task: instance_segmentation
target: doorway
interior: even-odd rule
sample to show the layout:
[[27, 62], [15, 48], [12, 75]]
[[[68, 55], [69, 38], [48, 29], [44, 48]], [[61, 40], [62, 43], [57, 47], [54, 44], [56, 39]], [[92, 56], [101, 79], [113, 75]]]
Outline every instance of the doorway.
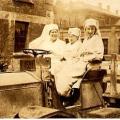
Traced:
[[108, 54], [108, 38], [103, 38], [102, 41], [103, 39], [104, 49], [104, 53], [105, 55]]
[[15, 24], [15, 41], [14, 48], [14, 52], [21, 52], [25, 47], [27, 35], [29, 22], [28, 24], [28, 22], [24, 22], [16, 21]]

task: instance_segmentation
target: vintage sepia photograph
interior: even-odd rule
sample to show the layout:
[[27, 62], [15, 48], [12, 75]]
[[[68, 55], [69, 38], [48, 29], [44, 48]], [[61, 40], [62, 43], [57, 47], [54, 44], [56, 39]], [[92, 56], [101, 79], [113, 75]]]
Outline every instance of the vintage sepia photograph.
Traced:
[[120, 0], [1, 0], [0, 9], [0, 105], [0, 119], [4, 118], [21, 119], [58, 118], [85, 118], [101, 118], [99, 119], [108, 118], [120, 118]]

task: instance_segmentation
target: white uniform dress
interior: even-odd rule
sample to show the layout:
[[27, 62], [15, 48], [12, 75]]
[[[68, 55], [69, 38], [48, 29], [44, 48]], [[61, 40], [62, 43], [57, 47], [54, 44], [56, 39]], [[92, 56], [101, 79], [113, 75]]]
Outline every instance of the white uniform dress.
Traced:
[[[78, 79], [73, 78], [73, 76], [77, 76], [84, 72], [83, 68], [82, 70], [81, 67], [81, 63], [80, 59], [81, 47], [82, 44], [80, 40], [76, 41], [74, 44], [70, 44], [70, 43], [66, 46], [66, 50], [64, 52], [64, 56], [66, 60], [67, 61], [62, 62], [62, 67], [60, 71], [55, 76], [56, 87], [59, 94], [63, 96], [69, 96], [69, 93], [71, 89], [75, 82], [77, 82]], [[78, 85], [79, 87], [79, 82]], [[84, 62], [83, 63], [84, 65]]]
[[99, 35], [94, 35], [93, 37], [89, 39], [85, 39], [83, 43], [83, 52], [89, 52], [93, 54], [86, 54], [82, 57], [83, 59], [82, 60], [86, 62], [93, 59], [93, 58], [102, 59], [103, 57], [104, 51], [104, 47], [101, 37], [97, 36]]
[[50, 72], [51, 70], [52, 74], [56, 74], [56, 72], [60, 70], [60, 67], [61, 63], [60, 59], [63, 58], [63, 53], [65, 45], [65, 42], [61, 40], [58, 38], [57, 39], [55, 42], [52, 42], [50, 39], [50, 38], [49, 34], [51, 30], [58, 30], [58, 26], [55, 24], [48, 24], [47, 26], [46, 24], [42, 32], [41, 36], [32, 41], [29, 45], [29, 48], [35, 49], [39, 49], [48, 50], [52, 52], [52, 54], [48, 55], [45, 56], [50, 57], [51, 57], [51, 67]]
[[[82, 79], [73, 78], [73, 76], [77, 76], [82, 75], [85, 71], [86, 66], [88, 63], [88, 61], [93, 59], [94, 58], [101, 59], [103, 58], [104, 48], [102, 40], [98, 35], [94, 35], [92, 38], [84, 40], [83, 44], [81, 45], [80, 41], [77, 41], [74, 45], [68, 44], [67, 48], [69, 48], [65, 53], [65, 57], [67, 60], [63, 63], [61, 64], [65, 64], [62, 66], [64, 66], [59, 73], [59, 74], [56, 75], [56, 84], [58, 93], [64, 96], [69, 96], [69, 91], [70, 93], [71, 88], [79, 88]], [[82, 52], [90, 52], [93, 54], [85, 54], [84, 56], [80, 57], [79, 57]], [[82, 51], [81, 49], [82, 47]]]
[[52, 54], [48, 55], [47, 56], [51, 58], [51, 69], [50, 70], [53, 75], [58, 74], [56, 73], [62, 69], [59, 69], [63, 66], [61, 66], [62, 62], [61, 59], [62, 59], [64, 55], [65, 43], [65, 42], [59, 39], [58, 38], [55, 42], [51, 42], [50, 40], [46, 42], [45, 42], [41, 45], [41, 49], [48, 50], [52, 52]]

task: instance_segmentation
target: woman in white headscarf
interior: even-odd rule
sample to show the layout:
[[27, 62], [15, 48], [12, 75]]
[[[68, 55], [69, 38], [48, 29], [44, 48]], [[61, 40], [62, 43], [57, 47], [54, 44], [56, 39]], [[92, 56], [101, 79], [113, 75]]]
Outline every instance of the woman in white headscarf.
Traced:
[[64, 55], [65, 61], [62, 63], [63, 65], [62, 69], [60, 70], [58, 74], [57, 73], [55, 77], [56, 79], [56, 86], [58, 93], [63, 97], [61, 98], [69, 99], [69, 103], [71, 104], [75, 101], [72, 98], [76, 99], [77, 97], [77, 95], [73, 95], [72, 96], [71, 91], [73, 87], [73, 85], [75, 85], [77, 83], [77, 87], [75, 88], [77, 88], [75, 94], [76, 92], [79, 96], [79, 85], [81, 84], [76, 82], [78, 81], [78, 79], [73, 77], [73, 76], [77, 76], [80, 75], [80, 71], [82, 72], [83, 70], [80, 65], [81, 62], [79, 62], [80, 60], [81, 49], [81, 45], [82, 45], [80, 37], [81, 33], [80, 29], [78, 28], [69, 28], [68, 32], [69, 38], [69, 42], [66, 46], [66, 48], [64, 52]]
[[57, 37], [59, 37], [59, 32], [58, 25], [56, 24], [49, 24], [45, 25], [45, 26], [42, 32], [41, 36], [34, 40], [29, 44], [29, 48], [36, 49], [42, 49], [46, 50], [51, 51], [52, 54], [48, 56], [51, 57], [51, 69], [50, 69], [52, 73], [52, 74], [56, 74], [58, 70], [59, 72], [60, 68], [61, 60], [63, 57], [63, 53], [65, 45], [65, 42], [61, 40]]
[[90, 18], [92, 19], [87, 19], [84, 24], [85, 41], [84, 39], [83, 43], [83, 51], [81, 55], [83, 59], [84, 62], [88, 62], [88, 61], [93, 59], [97, 59], [101, 60], [103, 57], [104, 51], [104, 47], [100, 32], [99, 27], [99, 22], [97, 20]]

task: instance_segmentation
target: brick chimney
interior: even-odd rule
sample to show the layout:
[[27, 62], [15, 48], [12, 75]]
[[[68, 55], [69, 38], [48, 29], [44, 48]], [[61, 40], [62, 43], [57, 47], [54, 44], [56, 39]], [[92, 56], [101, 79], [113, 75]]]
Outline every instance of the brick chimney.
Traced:
[[107, 5], [107, 10], [110, 11], [110, 5]]
[[102, 3], [100, 3], [102, 2], [98, 3], [98, 7], [101, 8], [102, 8]]
[[117, 10], [114, 12], [118, 15], [119, 14], [119, 10]]

